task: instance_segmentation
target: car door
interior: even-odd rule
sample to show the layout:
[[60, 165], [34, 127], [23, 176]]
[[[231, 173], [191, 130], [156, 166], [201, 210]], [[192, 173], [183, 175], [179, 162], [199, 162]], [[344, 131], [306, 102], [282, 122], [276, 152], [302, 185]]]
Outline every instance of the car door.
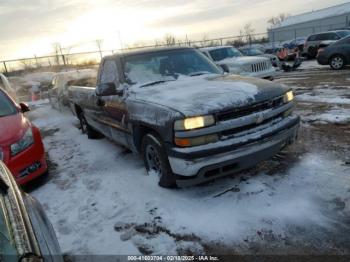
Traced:
[[[107, 126], [109, 130], [108, 136], [114, 141], [118, 143], [123, 145], [127, 145], [127, 136], [130, 132], [127, 128], [126, 119], [127, 121], [127, 115], [126, 104], [122, 92], [120, 95], [116, 95], [100, 97], [101, 103], [100, 103], [103, 108], [104, 113], [100, 120], [103, 124]], [[101, 76], [100, 84], [114, 83], [117, 89], [120, 89], [120, 80], [119, 73], [117, 63], [114, 59], [104, 61], [104, 68], [103, 72]]]

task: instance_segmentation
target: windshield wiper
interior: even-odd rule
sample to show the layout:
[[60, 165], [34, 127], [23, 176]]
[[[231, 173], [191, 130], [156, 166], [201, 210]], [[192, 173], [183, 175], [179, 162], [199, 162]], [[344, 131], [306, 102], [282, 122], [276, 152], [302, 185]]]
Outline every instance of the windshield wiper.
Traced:
[[150, 82], [142, 85], [139, 87], [145, 87], [159, 84], [172, 81], [177, 81], [175, 80], [158, 80], [156, 81]]
[[194, 72], [188, 75], [192, 77], [193, 76], [198, 76], [206, 74], [210, 74], [210, 72], [205, 71], [201, 71], [197, 72]]

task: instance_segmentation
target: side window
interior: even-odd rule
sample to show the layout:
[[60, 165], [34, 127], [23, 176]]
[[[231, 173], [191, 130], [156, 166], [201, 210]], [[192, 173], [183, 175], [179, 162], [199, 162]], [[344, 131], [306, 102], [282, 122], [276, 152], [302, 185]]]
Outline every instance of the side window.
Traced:
[[316, 41], [320, 41], [325, 40], [323, 34], [318, 34], [320, 35], [316, 35], [315, 40]]
[[309, 41], [315, 41], [316, 39], [316, 35], [312, 35], [306, 40]]
[[336, 33], [327, 33], [325, 37], [326, 39], [323, 40], [338, 40], [339, 39]]
[[115, 61], [111, 60], [106, 60], [103, 65], [102, 71], [101, 73], [100, 80], [101, 84], [106, 83], [110, 83], [114, 82], [118, 87], [119, 82], [119, 78], [117, 66]]

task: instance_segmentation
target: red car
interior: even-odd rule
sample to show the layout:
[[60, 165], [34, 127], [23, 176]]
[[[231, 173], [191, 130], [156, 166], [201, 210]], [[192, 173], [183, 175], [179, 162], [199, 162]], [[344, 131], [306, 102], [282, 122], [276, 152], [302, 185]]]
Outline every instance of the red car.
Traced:
[[29, 107], [25, 103], [16, 104], [4, 90], [0, 89], [0, 160], [3, 160], [12, 173], [19, 184], [24, 184], [37, 177], [42, 175], [47, 172], [47, 165], [45, 157], [45, 152], [39, 129], [28, 120], [24, 115], [24, 113], [29, 111]]

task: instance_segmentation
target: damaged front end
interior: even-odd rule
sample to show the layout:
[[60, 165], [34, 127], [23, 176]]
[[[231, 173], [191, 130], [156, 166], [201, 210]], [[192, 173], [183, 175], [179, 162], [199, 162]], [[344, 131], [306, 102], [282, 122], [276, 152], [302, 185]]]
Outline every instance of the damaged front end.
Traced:
[[[250, 167], [273, 156], [287, 145], [293, 143], [297, 136], [300, 118], [291, 114], [294, 106], [294, 97], [292, 91], [288, 91], [284, 95], [276, 97], [272, 99], [245, 107], [222, 111], [215, 114], [215, 124], [196, 129], [175, 131], [175, 140], [176, 147], [169, 146], [168, 150], [169, 162], [174, 173], [178, 175], [177, 185], [181, 187], [197, 184], [236, 172]], [[215, 137], [215, 140], [208, 140], [208, 142], [192, 146], [182, 146], [176, 141], [197, 140], [202, 137]]]

